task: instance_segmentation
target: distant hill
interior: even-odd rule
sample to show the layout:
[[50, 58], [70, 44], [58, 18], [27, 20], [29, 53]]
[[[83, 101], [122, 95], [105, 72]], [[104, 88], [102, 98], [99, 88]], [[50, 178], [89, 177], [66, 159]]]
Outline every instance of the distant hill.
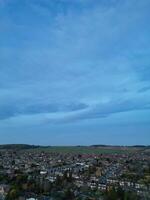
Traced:
[[56, 147], [52, 146], [45, 146], [37, 145], [21, 144], [6, 144], [4, 145], [0, 145], [0, 150], [4, 149], [11, 150], [22, 150], [35, 149], [39, 148], [44, 149], [52, 149], [59, 148], [59, 149], [61, 148], [66, 149], [71, 148], [76, 149], [80, 148], [93, 149], [93, 148], [97, 149], [101, 148], [99, 149], [130, 149], [134, 148], [143, 150], [150, 149], [150, 146], [142, 145], [126, 146], [121, 146], [117, 145], [119, 146], [111, 145], [113, 146], [109, 145], [99, 145], [83, 146], [54, 146]]
[[41, 146], [35, 145], [21, 144], [6, 144], [4, 145], [0, 145], [0, 149], [16, 150], [33, 149], [38, 148]]
[[131, 147], [143, 148], [150, 148], [150, 146], [149, 145], [145, 146], [147, 145], [135, 145]]
[[109, 147], [113, 147], [112, 148], [116, 147], [120, 148], [124, 147], [131, 148], [129, 147], [134, 148], [150, 148], [150, 145], [138, 145], [128, 146], [114, 145], [103, 145], [99, 144], [101, 145], [92, 145], [89, 147], [107, 147], [105, 148]]

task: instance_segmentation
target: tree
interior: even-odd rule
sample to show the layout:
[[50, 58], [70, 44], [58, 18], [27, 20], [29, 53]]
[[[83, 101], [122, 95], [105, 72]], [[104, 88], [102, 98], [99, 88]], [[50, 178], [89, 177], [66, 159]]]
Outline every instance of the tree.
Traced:
[[64, 196], [64, 198], [62, 199], [66, 200], [70, 200], [74, 199], [74, 195], [73, 190], [72, 192], [70, 188], [69, 188], [65, 191]]
[[14, 200], [18, 198], [19, 197], [19, 193], [17, 189], [16, 188], [12, 188], [12, 190], [11, 188], [6, 197], [6, 200]]

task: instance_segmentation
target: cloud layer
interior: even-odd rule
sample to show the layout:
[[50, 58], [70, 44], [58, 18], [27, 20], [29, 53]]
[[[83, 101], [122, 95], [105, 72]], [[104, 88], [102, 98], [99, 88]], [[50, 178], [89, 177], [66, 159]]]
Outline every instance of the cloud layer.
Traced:
[[[0, 2], [0, 32], [1, 36], [0, 53], [0, 128], [4, 125], [11, 126], [15, 123], [15, 126], [42, 124], [62, 124], [68, 122], [82, 124], [84, 120], [92, 121], [97, 119], [106, 121], [109, 116], [108, 124], [112, 119], [109, 117], [120, 113], [128, 121], [123, 113], [127, 113], [141, 111], [145, 111], [145, 116], [150, 115], [150, 52], [150, 31], [149, 20], [150, 16], [149, 12], [150, 2], [149, 0], [138, 1], [132, 0], [119, 1], [113, 0], [106, 1], [102, 0], [98, 1], [84, 0], [59, 0], [55, 1], [41, 0], [36, 1], [34, 0], [4, 0]], [[119, 120], [115, 123], [120, 124]]]

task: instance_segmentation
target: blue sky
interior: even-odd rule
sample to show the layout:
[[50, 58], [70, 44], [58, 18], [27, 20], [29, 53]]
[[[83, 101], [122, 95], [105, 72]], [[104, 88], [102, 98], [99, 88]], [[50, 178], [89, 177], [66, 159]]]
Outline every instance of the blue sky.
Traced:
[[149, 23], [150, 15], [150, 0], [144, 0], [62, 0], [0, 0], [0, 143], [22, 143], [51, 145], [102, 144], [121, 144], [125, 145], [140, 144], [149, 144], [150, 140], [150, 27]]

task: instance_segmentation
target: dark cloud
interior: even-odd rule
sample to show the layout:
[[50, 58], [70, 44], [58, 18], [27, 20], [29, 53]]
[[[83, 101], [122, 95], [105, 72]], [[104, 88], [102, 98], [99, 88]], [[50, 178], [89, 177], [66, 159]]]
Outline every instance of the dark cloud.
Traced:
[[20, 105], [16, 105], [10, 104], [12, 105], [1, 105], [0, 108], [0, 119], [6, 119], [11, 117], [15, 117], [19, 115], [30, 115], [46, 113], [58, 113], [59, 115], [59, 112], [70, 112], [82, 110], [88, 107], [89, 106], [83, 103], [77, 103], [59, 104], [40, 104], [34, 103], [36, 104], [25, 105], [25, 102], [23, 105], [19, 104]]
[[147, 87], [144, 87], [138, 90], [139, 93], [143, 93], [148, 91], [149, 89], [150, 91], [150, 86], [145, 86]]
[[109, 116], [114, 114], [132, 111], [145, 110], [149, 110], [150, 108], [150, 103], [148, 100], [142, 101], [140, 100], [142, 99], [136, 99], [132, 100], [120, 101], [119, 100], [115, 102], [111, 102], [103, 104], [98, 104], [94, 106], [88, 107], [86, 109], [76, 112], [65, 114], [64, 112], [64, 115], [59, 117], [59, 114], [56, 118], [55, 116], [55, 119], [50, 117], [50, 119], [47, 118], [46, 122], [59, 123], [65, 123], [83, 120], [95, 119], [100, 118], [105, 118]]

